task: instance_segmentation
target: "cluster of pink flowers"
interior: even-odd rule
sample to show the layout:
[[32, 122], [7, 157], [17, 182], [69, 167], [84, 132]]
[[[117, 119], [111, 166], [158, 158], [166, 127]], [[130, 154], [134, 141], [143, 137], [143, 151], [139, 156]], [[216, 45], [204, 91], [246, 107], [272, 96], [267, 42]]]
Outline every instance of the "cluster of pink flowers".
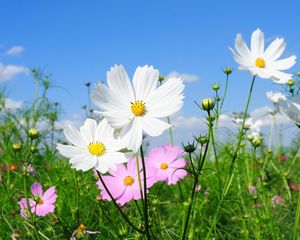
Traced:
[[18, 203], [20, 207], [20, 213], [22, 217], [27, 218], [29, 215], [29, 211], [28, 206], [29, 204], [31, 214], [35, 214], [38, 216], [45, 216], [49, 213], [55, 212], [54, 211], [55, 207], [55, 203], [57, 196], [56, 191], [54, 186], [48, 188], [44, 193], [41, 184], [36, 182], [31, 187], [31, 192], [33, 196], [33, 199], [31, 198], [28, 199], [28, 204], [26, 198], [22, 198]]
[[[145, 158], [146, 172], [147, 177], [146, 182], [148, 189], [154, 184], [160, 181], [165, 181], [168, 185], [175, 184], [186, 176], [187, 172], [184, 168], [186, 164], [185, 160], [182, 158], [183, 152], [179, 147], [169, 145], [165, 145], [157, 148], [153, 148]], [[128, 162], [127, 167], [123, 164], [119, 164], [115, 170], [110, 170], [109, 172], [110, 176], [103, 176], [102, 178], [109, 191], [119, 205], [123, 205], [133, 199], [137, 200], [141, 198], [141, 191], [138, 177], [137, 164], [136, 158], [131, 158]], [[103, 185], [100, 180], [96, 183], [101, 191], [102, 199], [111, 200], [110, 196]], [[141, 159], [139, 159], [140, 177], [141, 179], [142, 193], [144, 184], [142, 164], [141, 163]]]

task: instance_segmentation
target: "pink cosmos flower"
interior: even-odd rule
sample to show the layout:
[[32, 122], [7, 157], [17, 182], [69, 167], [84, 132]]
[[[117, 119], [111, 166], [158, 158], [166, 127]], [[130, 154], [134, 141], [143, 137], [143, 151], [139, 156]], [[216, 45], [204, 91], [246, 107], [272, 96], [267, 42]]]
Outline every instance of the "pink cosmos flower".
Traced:
[[187, 175], [187, 171], [183, 169], [186, 164], [185, 160], [182, 158], [183, 150], [176, 146], [164, 145], [164, 146], [152, 149], [149, 154], [146, 158], [147, 167], [153, 168], [157, 171], [155, 176], [157, 181], [165, 181], [168, 185], [175, 184], [181, 179], [182, 179]]
[[49, 213], [55, 212], [54, 211], [55, 207], [54, 203], [55, 203], [57, 197], [54, 185], [45, 191], [47, 192], [43, 193], [42, 187], [40, 183], [34, 183], [31, 187], [31, 191], [33, 195], [36, 200], [35, 213], [39, 216], [45, 216]]
[[[44, 194], [41, 184], [36, 182], [31, 186], [31, 190], [33, 197], [33, 199], [29, 198], [28, 201], [29, 201], [30, 209], [32, 213], [37, 215], [38, 216], [45, 216], [49, 213], [55, 212], [54, 211], [55, 207], [54, 203], [55, 203], [57, 197], [55, 189], [55, 186], [48, 188]], [[22, 217], [27, 218], [29, 213], [26, 198], [22, 198], [20, 202], [19, 201], [20, 208], [20, 212]]]
[[[29, 216], [29, 212], [27, 203], [26, 198], [22, 198], [18, 203], [20, 207], [20, 213], [23, 218], [27, 218]], [[29, 202], [30, 208], [31, 210], [34, 209], [34, 208], [36, 204], [33, 200], [29, 198], [28, 200]]]
[[289, 185], [290, 190], [299, 191], [300, 191], [300, 184], [293, 184]]
[[[117, 165], [116, 171], [110, 170], [109, 172], [111, 176], [103, 176], [102, 178], [109, 191], [112, 195], [118, 204], [123, 205], [128, 202], [132, 200], [132, 199], [137, 200], [141, 198], [141, 194], [139, 184], [137, 168], [136, 163], [136, 158], [131, 158], [128, 162], [127, 167], [123, 164]], [[147, 188], [150, 188], [155, 182], [154, 173], [152, 168], [147, 169], [146, 173], [147, 175]], [[102, 199], [111, 200], [111, 199], [100, 180], [96, 182], [98, 186], [101, 191]], [[143, 181], [143, 177], [142, 166], [140, 159], [139, 162], [142, 190], [144, 185]]]
[[284, 206], [284, 201], [285, 201], [284, 197], [280, 196], [273, 196], [271, 200], [272, 200], [272, 204], [274, 208], [276, 205], [280, 206]]

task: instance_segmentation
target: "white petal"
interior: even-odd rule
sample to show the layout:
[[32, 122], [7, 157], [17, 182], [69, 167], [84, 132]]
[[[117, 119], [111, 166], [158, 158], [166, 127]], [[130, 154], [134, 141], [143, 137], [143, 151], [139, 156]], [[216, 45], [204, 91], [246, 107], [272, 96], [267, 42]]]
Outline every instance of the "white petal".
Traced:
[[272, 77], [270, 77], [274, 80], [273, 81], [279, 84], [285, 84], [289, 81], [288, 80], [292, 79], [292, 74], [285, 73], [280, 71], [274, 70], [270, 70]]
[[234, 60], [240, 65], [243, 67], [245, 67], [247, 69], [249, 67], [254, 65], [253, 61], [251, 60], [253, 59], [246, 59], [240, 56], [231, 48], [228, 49], [232, 52]]
[[142, 144], [142, 139], [143, 135], [142, 128], [140, 123], [140, 119], [137, 117], [133, 120], [131, 128], [128, 132], [124, 137], [127, 138], [128, 136], [128, 149], [133, 150], [134, 154], [135, 153], [140, 150], [139, 149]]
[[252, 56], [253, 58], [262, 57], [264, 52], [264, 36], [263, 32], [259, 29], [258, 29], [252, 33], [251, 42], [251, 50]]
[[272, 62], [279, 58], [281, 56], [285, 49], [286, 43], [285, 45], [284, 39], [280, 38], [276, 38], [268, 47], [264, 53], [264, 54], [263, 58], [268, 62]]
[[97, 124], [98, 123], [94, 120], [89, 118], [87, 118], [84, 123], [83, 126], [80, 127], [80, 132], [82, 137], [89, 143], [94, 142], [95, 136], [95, 132]]
[[99, 141], [103, 143], [105, 143], [106, 139], [113, 138], [114, 134], [114, 130], [108, 123], [106, 119], [104, 119], [96, 126], [95, 133], [95, 141]]
[[99, 82], [94, 89], [91, 95], [91, 98], [94, 104], [98, 107], [104, 111], [121, 111], [125, 109], [130, 109], [130, 103], [127, 98], [123, 98], [123, 95], [118, 94], [105, 86], [103, 83]]
[[252, 56], [250, 51], [248, 47], [242, 38], [241, 34], [237, 34], [235, 41], [235, 48], [238, 54], [245, 59], [252, 59]]
[[70, 162], [75, 169], [78, 170], [86, 171], [95, 167], [97, 163], [97, 157], [95, 156], [90, 155], [86, 154], [88, 155], [79, 156], [71, 159]]
[[146, 104], [147, 114], [148, 115], [152, 117], [157, 117], [157, 118], [169, 116], [173, 114], [179, 110], [182, 106], [183, 105], [183, 101], [182, 101], [184, 97], [183, 94], [184, 86], [182, 80], [182, 79], [173, 77], [175, 78], [171, 78], [161, 86], [156, 89], [151, 96]]
[[136, 100], [142, 100], [147, 101], [149, 95], [156, 89], [158, 81], [159, 75], [159, 71], [155, 69], [151, 65], [150, 67], [146, 65], [142, 67], [138, 67], [135, 72], [133, 79], [133, 84], [136, 96]]
[[144, 131], [149, 135], [154, 137], [157, 136], [161, 135], [163, 132], [165, 130], [171, 127], [171, 125], [161, 120], [154, 118], [146, 116], [145, 116], [141, 118], [141, 124]]
[[128, 77], [127, 73], [122, 65], [116, 65], [110, 69], [111, 70], [107, 72], [107, 80], [109, 88], [119, 96], [120, 96], [129, 103], [130, 102], [134, 101], [135, 97], [133, 87], [131, 82]]
[[80, 133], [77, 129], [70, 125], [67, 125], [64, 129], [64, 134], [67, 140], [72, 144], [79, 147], [84, 147], [88, 146], [89, 143], [82, 137]]
[[70, 158], [87, 153], [87, 147], [86, 149], [77, 147], [75, 146], [65, 145], [61, 144], [57, 144], [57, 145], [56, 149], [64, 156]]
[[270, 68], [274, 69], [275, 70], [286, 70], [292, 67], [296, 62], [296, 56], [293, 55], [293, 56], [279, 60], [273, 62], [268, 64], [267, 67]]
[[133, 117], [133, 115], [131, 112], [127, 111], [110, 111], [106, 112], [100, 112], [101, 115], [106, 118], [110, 126], [116, 129], [122, 128], [130, 122]]

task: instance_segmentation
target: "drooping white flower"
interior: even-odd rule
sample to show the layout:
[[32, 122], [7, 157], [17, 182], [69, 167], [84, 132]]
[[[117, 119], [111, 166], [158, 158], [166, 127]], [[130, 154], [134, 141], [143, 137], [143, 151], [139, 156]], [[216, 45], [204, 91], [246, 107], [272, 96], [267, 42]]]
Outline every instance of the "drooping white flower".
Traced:
[[267, 98], [275, 104], [276, 104], [281, 100], [286, 100], [286, 96], [284, 95], [280, 92], [276, 92], [268, 91], [266, 94]]
[[254, 121], [252, 118], [248, 118], [248, 120], [247, 118], [244, 125], [245, 129], [250, 130], [250, 134], [253, 135], [260, 135], [260, 127], [261, 127], [263, 123], [262, 120], [258, 120]]
[[264, 36], [263, 32], [259, 29], [258, 29], [252, 33], [251, 42], [251, 49], [249, 49], [243, 39], [241, 34], [237, 34], [235, 41], [235, 51], [231, 47], [230, 49], [236, 62], [240, 65], [239, 68], [241, 70], [249, 70], [252, 75], [256, 75], [264, 79], [271, 78], [274, 82], [282, 84], [285, 83], [292, 78], [292, 74], [288, 74], [281, 71], [286, 70], [290, 68], [295, 64], [296, 58], [294, 55], [287, 58], [282, 59], [278, 60], [284, 51], [286, 46], [284, 39], [280, 38], [276, 38], [268, 47], [265, 51], [264, 48]]
[[70, 158], [70, 162], [75, 169], [78, 170], [86, 171], [93, 168], [104, 174], [110, 169], [116, 170], [116, 164], [123, 163], [128, 161], [124, 153], [118, 151], [125, 148], [123, 140], [114, 138], [114, 129], [110, 127], [106, 120], [104, 118], [99, 124], [94, 120], [88, 118], [81, 127], [79, 131], [71, 125], [67, 125], [64, 130], [65, 137], [72, 145], [57, 144], [57, 149], [64, 157]]
[[278, 106], [280, 113], [293, 122], [300, 128], [300, 96], [295, 96], [290, 99], [282, 100], [278, 102]]
[[179, 110], [183, 104], [183, 91], [184, 87], [182, 79], [175, 77], [169, 78], [163, 85], [158, 87], [159, 71], [150, 66], [137, 67], [131, 83], [126, 72], [122, 65], [115, 65], [107, 74], [108, 88], [100, 81], [93, 91], [91, 97], [96, 106], [101, 109], [100, 114], [105, 117], [110, 125], [116, 129], [121, 129], [121, 135], [128, 139], [128, 148], [137, 153], [142, 143], [142, 138], [143, 132], [151, 136], [159, 136], [165, 130], [171, 126], [167, 123], [159, 119], [169, 116]]

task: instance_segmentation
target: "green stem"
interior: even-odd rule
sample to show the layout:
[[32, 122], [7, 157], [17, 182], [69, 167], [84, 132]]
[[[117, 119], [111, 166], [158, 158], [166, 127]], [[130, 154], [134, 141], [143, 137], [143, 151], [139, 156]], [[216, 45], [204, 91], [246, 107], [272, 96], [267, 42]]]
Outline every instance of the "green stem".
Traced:
[[299, 190], [297, 205], [295, 220], [294, 227], [293, 236], [293, 240], [299, 239], [298, 238], [298, 228], [299, 224], [300, 212], [300, 192]]
[[252, 80], [251, 85], [249, 92], [246, 106], [245, 111], [243, 117], [242, 125], [240, 133], [238, 140], [237, 146], [235, 151], [231, 162], [228, 180], [226, 182], [225, 187], [223, 192], [223, 196], [225, 196], [227, 193], [232, 182], [233, 174], [234, 176], [233, 172], [235, 164], [241, 144], [244, 134], [244, 130], [245, 122], [249, 107], [253, 89], [256, 76], [257, 75], [254, 75]]
[[106, 185], [102, 178], [102, 177], [99, 171], [97, 171], [97, 174], [101, 182], [109, 196], [116, 207], [120, 213], [121, 215], [128, 224], [134, 229], [140, 233], [144, 234], [144, 232], [140, 229], [135, 226], [129, 219], [122, 210], [116, 202], [114, 198], [109, 190]]
[[219, 164], [216, 148], [214, 139], [214, 135], [212, 125], [213, 123], [211, 119], [210, 111], [208, 111], [209, 125], [209, 130], [211, 138], [211, 142], [213, 147], [214, 154], [216, 167], [217, 171], [218, 180], [219, 188], [219, 193], [221, 194], [222, 185], [221, 180], [219, 168]]
[[150, 234], [149, 227], [148, 210], [147, 193], [147, 178], [145, 162], [144, 158], [144, 154], [142, 146], [141, 145], [140, 149], [142, 164], [143, 169], [143, 173], [144, 193], [144, 216], [145, 228], [147, 239], [149, 240], [151, 239]]

